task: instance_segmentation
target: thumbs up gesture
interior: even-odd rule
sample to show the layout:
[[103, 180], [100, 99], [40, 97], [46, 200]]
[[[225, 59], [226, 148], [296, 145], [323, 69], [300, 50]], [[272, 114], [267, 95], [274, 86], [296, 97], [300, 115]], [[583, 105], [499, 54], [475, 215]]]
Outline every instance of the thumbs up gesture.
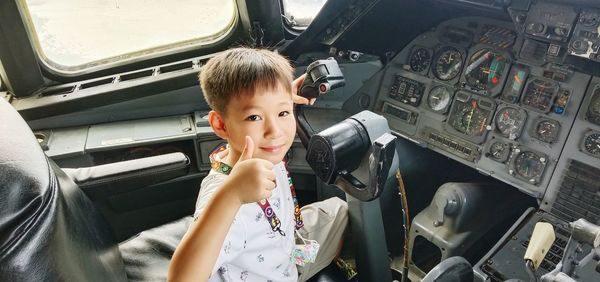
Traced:
[[253, 158], [254, 144], [251, 136], [246, 136], [245, 142], [245, 146], [238, 161], [234, 166], [228, 178], [226, 187], [231, 187], [233, 195], [239, 200], [241, 204], [255, 202], [270, 197], [274, 188], [276, 187], [276, 177], [273, 171], [273, 164], [266, 160]]

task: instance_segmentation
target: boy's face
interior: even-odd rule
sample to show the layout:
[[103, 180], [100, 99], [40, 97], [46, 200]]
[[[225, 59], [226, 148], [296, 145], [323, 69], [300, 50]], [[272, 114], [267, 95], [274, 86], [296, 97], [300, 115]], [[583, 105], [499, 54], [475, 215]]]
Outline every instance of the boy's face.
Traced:
[[254, 145], [253, 158], [261, 158], [276, 164], [282, 160], [292, 144], [296, 133], [296, 125], [293, 113], [293, 103], [290, 93], [278, 83], [277, 87], [271, 88], [259, 87], [255, 90], [253, 95], [242, 95], [229, 101], [225, 116], [221, 116], [224, 127], [221, 131], [213, 126], [217, 134], [228, 141], [231, 151], [228, 159], [232, 164], [238, 160], [245, 145], [245, 136], [249, 136], [253, 139]]

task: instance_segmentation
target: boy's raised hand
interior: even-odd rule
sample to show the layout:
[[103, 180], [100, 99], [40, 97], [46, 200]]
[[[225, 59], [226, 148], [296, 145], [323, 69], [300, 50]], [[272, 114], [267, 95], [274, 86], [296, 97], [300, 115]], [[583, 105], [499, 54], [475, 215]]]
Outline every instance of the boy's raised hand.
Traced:
[[292, 99], [295, 104], [308, 104], [313, 105], [316, 100], [316, 98], [311, 98], [310, 100], [304, 97], [298, 95], [298, 93], [302, 84], [303, 83], [306, 76], [306, 73], [295, 79], [292, 83]]
[[245, 142], [245, 146], [238, 161], [232, 170], [228, 181], [232, 185], [227, 185], [232, 187], [231, 191], [239, 200], [241, 204], [255, 202], [271, 197], [272, 191], [276, 186], [276, 176], [272, 169], [273, 165], [271, 162], [263, 159], [253, 158], [254, 143], [250, 136], [246, 136]]

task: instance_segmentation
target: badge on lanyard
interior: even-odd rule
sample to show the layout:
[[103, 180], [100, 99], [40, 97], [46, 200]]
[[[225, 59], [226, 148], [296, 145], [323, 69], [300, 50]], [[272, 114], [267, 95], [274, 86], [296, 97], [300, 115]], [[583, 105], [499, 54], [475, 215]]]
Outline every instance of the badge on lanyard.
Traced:
[[308, 240], [302, 237], [296, 229], [296, 236], [302, 242], [297, 243], [294, 248], [292, 253], [292, 257], [296, 265], [303, 266], [307, 263], [314, 263], [316, 259], [320, 246], [320, 244], [315, 240]]

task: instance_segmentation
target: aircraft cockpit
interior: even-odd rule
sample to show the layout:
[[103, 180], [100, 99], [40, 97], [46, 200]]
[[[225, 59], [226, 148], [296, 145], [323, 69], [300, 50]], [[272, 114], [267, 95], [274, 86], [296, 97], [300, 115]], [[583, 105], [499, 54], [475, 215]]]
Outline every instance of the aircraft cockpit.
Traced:
[[[466, 281], [437, 275], [454, 271], [453, 257], [463, 257], [473, 281], [600, 281], [600, 32], [600, 2], [593, 0], [364, 0], [172, 1], [55, 1], [13, 0], [0, 3], [0, 94], [1, 100], [0, 165], [31, 156], [28, 142], [20, 139], [31, 131], [43, 154], [34, 158], [37, 164], [48, 159], [50, 169], [64, 171], [77, 191], [92, 204], [67, 213], [70, 203], [38, 206], [36, 198], [13, 192], [24, 183], [9, 164], [0, 170], [0, 217], [9, 220], [0, 220], [0, 280], [18, 281], [35, 279], [60, 280], [120, 277], [124, 280], [164, 280], [170, 257], [191, 219], [201, 182], [211, 169], [210, 153], [225, 142], [212, 131], [207, 118], [210, 110], [197, 81], [207, 60], [232, 47], [245, 46], [271, 49], [291, 60], [296, 77], [312, 70], [311, 63], [335, 59], [345, 83], [324, 86], [314, 105], [302, 106], [302, 123], [327, 144], [348, 129], [340, 126], [349, 119], [360, 121], [370, 134], [379, 133], [369, 120], [376, 120], [388, 134], [377, 143], [369, 139], [371, 158], [358, 154], [336, 161], [336, 147], [311, 147], [307, 136], [299, 135], [285, 157], [302, 205], [337, 196], [349, 203], [350, 221], [339, 260], [326, 268], [338, 272], [335, 281]], [[66, 240], [76, 227], [32, 234], [38, 219], [58, 213], [42, 225], [68, 226], [93, 209], [101, 228], [81, 232], [87, 237], [101, 237], [106, 256], [121, 261], [98, 268], [94, 260], [77, 263], [77, 252], [86, 252], [93, 239], [65, 248]], [[137, 238], [169, 240], [160, 263], [133, 272], [125, 268], [157, 254], [141, 251]], [[101, 276], [112, 267], [125, 269], [126, 276]], [[376, 184], [377, 190], [368, 196], [352, 189]], [[42, 267], [24, 258], [49, 256]], [[30, 250], [45, 240], [49, 242], [38, 255]], [[34, 164], [23, 175], [43, 175]], [[374, 167], [357, 163], [380, 162], [374, 181]], [[353, 160], [358, 164], [331, 177]], [[528, 248], [537, 248], [539, 254], [532, 260]], [[39, 266], [42, 276], [31, 272]], [[39, 199], [55, 198], [41, 193]], [[65, 263], [47, 263], [63, 259]]]

